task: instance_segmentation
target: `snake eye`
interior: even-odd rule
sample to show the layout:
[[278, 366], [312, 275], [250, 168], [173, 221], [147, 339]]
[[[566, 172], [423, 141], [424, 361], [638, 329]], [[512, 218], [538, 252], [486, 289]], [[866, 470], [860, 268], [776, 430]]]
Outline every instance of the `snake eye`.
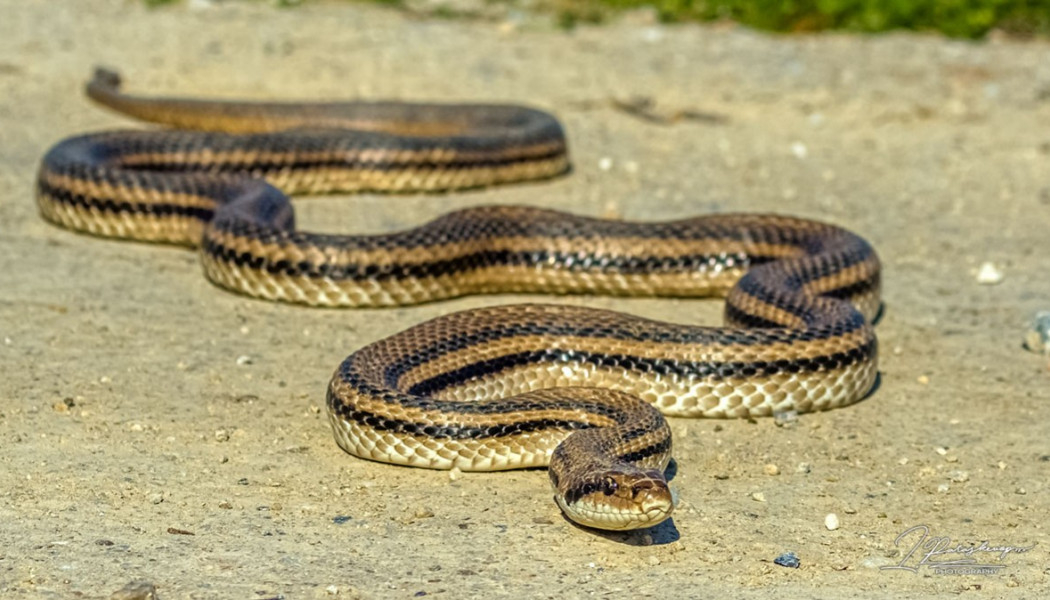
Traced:
[[614, 494], [618, 490], [619, 486], [617, 482], [611, 477], [605, 477], [602, 482], [602, 489], [603, 493], [607, 496]]

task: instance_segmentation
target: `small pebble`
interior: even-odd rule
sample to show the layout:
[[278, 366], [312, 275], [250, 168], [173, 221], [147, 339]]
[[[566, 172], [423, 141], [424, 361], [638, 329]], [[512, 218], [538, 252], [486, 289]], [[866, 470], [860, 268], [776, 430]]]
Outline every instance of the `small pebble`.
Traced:
[[810, 463], [803, 462], [798, 464], [796, 468], [796, 472], [804, 474], [811, 473], [812, 467]]
[[110, 600], [157, 600], [156, 588], [151, 582], [143, 581], [133, 581], [109, 596]]
[[948, 451], [946, 448], [942, 447], [936, 447], [935, 450], [936, 453], [942, 456], [946, 455]]
[[985, 261], [980, 267], [976, 276], [976, 281], [982, 285], [995, 285], [1001, 283], [1005, 277], [1002, 272], [994, 263]]
[[787, 552], [777, 557], [774, 561], [774, 563], [780, 566], [791, 568], [800, 568], [800, 561], [797, 555], [793, 552]]
[[1040, 311], [1036, 315], [1032, 324], [1029, 330], [1025, 335], [1024, 346], [1029, 351], [1050, 356], [1050, 311]]
[[453, 482], [459, 480], [462, 474], [462, 470], [457, 467], [453, 467], [453, 468], [449, 470], [448, 474], [449, 480]]
[[950, 481], [958, 483], [962, 483], [969, 480], [969, 476], [968, 472], [960, 470], [952, 470], [948, 475]]
[[600, 216], [605, 219], [616, 220], [621, 220], [624, 218], [622, 209], [619, 203], [613, 199], [609, 199], [604, 205], [601, 211]]
[[612, 168], [613, 164], [613, 160], [608, 157], [604, 157], [599, 160], [598, 167], [603, 171], [608, 171]]
[[874, 569], [880, 569], [881, 567], [895, 565], [899, 563], [899, 559], [879, 556], [873, 556], [865, 559], [860, 562], [860, 565], [865, 568]]
[[838, 516], [834, 513], [830, 513], [825, 516], [824, 522], [825, 526], [829, 531], [833, 531], [839, 529], [840, 523]]
[[252, 358], [246, 355], [237, 356], [236, 363], [239, 366], [244, 366], [252, 364], [253, 362]]
[[794, 156], [799, 159], [805, 159], [808, 155], [808, 149], [805, 144], [797, 141], [791, 144], [791, 151]]
[[658, 27], [648, 27], [643, 31], [642, 38], [645, 42], [652, 43], [656, 43], [662, 41], [664, 38], [664, 33], [662, 29]]
[[774, 413], [774, 424], [779, 427], [784, 427], [796, 425], [799, 419], [798, 412], [794, 410], [788, 410], [784, 411], [779, 411]]
[[764, 470], [767, 475], [774, 476], [780, 474], [779, 468], [774, 464], [767, 464], [764, 466]]
[[926, 375], [922, 375], [917, 378], [917, 382], [922, 385], [926, 385], [929, 384], [930, 378]]
[[755, 501], [760, 502], [766, 502], [766, 499], [764, 493], [760, 492], [755, 492], [751, 494], [751, 498]]
[[950, 490], [950, 486], [947, 484], [940, 484], [937, 489], [938, 494], [939, 493], [946, 493]]

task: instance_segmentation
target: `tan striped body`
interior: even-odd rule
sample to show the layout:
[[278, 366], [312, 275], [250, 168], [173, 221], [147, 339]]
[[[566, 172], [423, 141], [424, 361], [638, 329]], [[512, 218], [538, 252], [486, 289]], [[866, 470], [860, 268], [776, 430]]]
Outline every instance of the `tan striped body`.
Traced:
[[207, 278], [228, 289], [260, 298], [317, 306], [396, 306], [473, 294], [515, 292], [639, 296], [726, 297], [726, 327], [713, 328], [648, 320], [612, 312], [557, 305], [503, 306], [446, 315], [355, 351], [340, 365], [328, 389], [329, 416], [339, 445], [355, 456], [420, 467], [492, 470], [549, 465], [556, 501], [569, 517], [584, 525], [613, 529], [647, 527], [667, 518], [674, 507], [662, 473], [670, 458], [671, 435], [663, 416], [745, 417], [828, 409], [853, 403], [872, 390], [877, 378], [877, 344], [870, 324], [879, 308], [879, 261], [871, 247], [860, 237], [831, 225], [773, 215], [722, 215], [658, 223], [609, 221], [526, 207], [483, 207], [458, 211], [414, 229], [377, 235], [322, 235], [297, 230], [288, 194], [340, 191], [440, 191], [557, 176], [569, 168], [561, 125], [546, 113], [518, 107], [381, 103], [284, 105], [139, 98], [120, 93], [116, 75], [100, 71], [87, 89], [95, 100], [138, 118], [207, 131], [111, 132], [72, 138], [50, 150], [38, 175], [38, 203], [43, 217], [62, 226], [98, 235], [199, 247]]

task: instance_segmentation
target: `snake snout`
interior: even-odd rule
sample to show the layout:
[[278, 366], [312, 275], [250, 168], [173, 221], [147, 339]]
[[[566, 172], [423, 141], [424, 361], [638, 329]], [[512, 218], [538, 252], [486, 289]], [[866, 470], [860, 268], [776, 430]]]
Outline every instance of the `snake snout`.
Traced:
[[673, 498], [667, 482], [658, 473], [639, 480], [633, 483], [630, 489], [631, 499], [644, 513], [666, 513], [660, 520], [670, 515], [673, 510]]
[[650, 480], [635, 483], [631, 488], [631, 498], [638, 499], [640, 495], [651, 495], [652, 491], [659, 488], [659, 484]]
[[634, 529], [651, 527], [670, 517], [674, 508], [673, 496], [664, 477], [658, 471], [648, 471], [624, 477], [620, 482], [616, 495], [620, 498], [623, 514], [631, 516], [617, 528], [624, 529]]

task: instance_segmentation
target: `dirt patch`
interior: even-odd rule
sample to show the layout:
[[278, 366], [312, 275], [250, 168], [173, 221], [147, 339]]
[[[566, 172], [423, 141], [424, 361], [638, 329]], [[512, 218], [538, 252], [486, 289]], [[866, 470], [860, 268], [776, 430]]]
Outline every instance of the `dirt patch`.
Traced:
[[[731, 28], [626, 24], [568, 32], [498, 23], [420, 20], [369, 6], [318, 3], [285, 11], [239, 2], [203, 10], [181, 7], [152, 11], [127, 1], [89, 0], [63, 6], [0, 0], [0, 222], [0, 349], [5, 375], [0, 382], [0, 592], [11, 597], [104, 597], [134, 580], [150, 580], [163, 598], [584, 596], [757, 597], [781, 586], [795, 596], [854, 597], [858, 589], [879, 588], [881, 597], [954, 597], [964, 590], [1031, 598], [1047, 588], [1050, 380], [1047, 359], [1020, 349], [1027, 321], [1050, 304], [1046, 248], [1050, 201], [1050, 73], [1047, 43], [965, 43], [913, 35], [780, 37]], [[529, 204], [595, 215], [658, 220], [718, 211], [775, 211], [829, 220], [860, 233], [874, 244], [884, 261], [886, 314], [880, 325], [882, 387], [869, 400], [847, 409], [805, 416], [791, 428], [762, 421], [674, 421], [680, 507], [672, 523], [645, 534], [602, 536], [577, 529], [561, 519], [541, 471], [461, 475], [393, 467], [353, 459], [335, 447], [323, 411], [323, 391], [333, 369], [352, 349], [432, 316], [467, 307], [538, 299], [503, 295], [379, 312], [314, 310], [242, 299], [207, 284], [193, 253], [173, 248], [105, 241], [58, 230], [39, 219], [32, 199], [35, 165], [50, 144], [73, 133], [131, 125], [87, 103], [79, 87], [96, 63], [121, 68], [133, 90], [217, 97], [341, 99], [351, 97], [525, 102], [554, 111], [568, 125], [575, 171], [557, 181], [445, 196], [325, 198], [298, 203], [304, 224], [334, 231], [379, 231], [419, 224], [451, 209], [487, 203]], [[991, 576], [879, 570], [903, 561], [896, 536], [918, 524], [954, 543], [1035, 547], [1031, 552], [977, 557], [1005, 567]], [[571, 298], [560, 300], [691, 322], [718, 322], [719, 302]], [[998, 285], [980, 285], [975, 275], [986, 260], [1003, 274]], [[798, 570], [773, 564], [785, 551], [798, 554]], [[833, 532], [824, 525], [829, 512], [841, 523]]]

